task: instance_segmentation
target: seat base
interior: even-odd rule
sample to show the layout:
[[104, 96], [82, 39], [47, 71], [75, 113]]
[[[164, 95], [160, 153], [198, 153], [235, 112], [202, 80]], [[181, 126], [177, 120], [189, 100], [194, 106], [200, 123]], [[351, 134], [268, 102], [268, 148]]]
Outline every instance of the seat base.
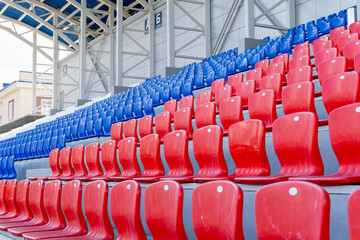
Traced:
[[228, 176], [220, 177], [196, 177], [196, 175], [193, 179], [194, 182], [207, 182], [211, 181], [224, 180], [229, 180]]
[[299, 177], [289, 178], [289, 180], [294, 181], [305, 181], [315, 183], [321, 185], [332, 185], [349, 184], [353, 183], [354, 184], [358, 182], [360, 182], [360, 177], [358, 176], [342, 176], [328, 175], [328, 176], [308, 177]]
[[32, 240], [45, 239], [53, 238], [57, 238], [61, 237], [63, 238], [79, 236], [86, 234], [86, 230], [84, 228], [83, 231], [79, 230], [78, 231], [74, 231], [74, 229], [70, 230], [66, 228], [62, 230], [51, 231], [45, 232], [36, 232], [26, 233], [22, 235], [24, 238]]
[[234, 178], [234, 181], [239, 183], [250, 184], [260, 185], [264, 184], [268, 184], [282, 181], [286, 181], [288, 178], [289, 177], [281, 176], [276, 176], [277, 175], [273, 176], [255, 177], [238, 177]]
[[160, 180], [161, 181], [175, 181], [181, 183], [193, 182], [193, 178], [191, 176], [187, 177], [188, 176], [180, 177], [171, 177], [163, 176], [165, 177], [161, 177]]
[[131, 180], [132, 178], [133, 177], [119, 176], [117, 177], [111, 177], [110, 180], [113, 181], [120, 181]]
[[155, 176], [157, 177], [142, 177], [132, 178], [132, 180], [134, 180], [138, 182], [146, 183], [150, 183], [159, 181], [160, 180], [160, 176]]

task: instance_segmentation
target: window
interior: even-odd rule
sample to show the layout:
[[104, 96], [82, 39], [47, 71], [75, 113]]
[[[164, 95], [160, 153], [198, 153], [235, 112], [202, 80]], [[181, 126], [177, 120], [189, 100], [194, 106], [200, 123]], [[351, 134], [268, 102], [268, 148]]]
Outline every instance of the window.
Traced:
[[8, 118], [9, 120], [14, 118], [14, 99], [8, 102]]

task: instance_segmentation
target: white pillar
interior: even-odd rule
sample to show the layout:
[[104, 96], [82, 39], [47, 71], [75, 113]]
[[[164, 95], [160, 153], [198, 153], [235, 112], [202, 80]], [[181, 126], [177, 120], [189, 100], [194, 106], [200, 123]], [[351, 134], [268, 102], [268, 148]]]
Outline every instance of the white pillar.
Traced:
[[174, 21], [175, 17], [174, 8], [174, 0], [167, 0], [167, 66], [170, 67], [175, 67], [175, 28]]
[[32, 114], [36, 114], [36, 91], [37, 73], [37, 35], [34, 31], [33, 34], [33, 43], [32, 62]]
[[53, 109], [58, 109], [60, 108], [59, 103], [59, 78], [58, 61], [59, 57], [58, 44], [58, 31], [56, 26], [58, 23], [58, 16], [56, 15], [54, 15], [54, 21], [53, 26], [54, 24], [53, 39], [53, 101], [52, 105]]
[[209, 0], [204, 0], [205, 20], [205, 25], [204, 23], [205, 31], [205, 51], [206, 57], [210, 57], [212, 53], [211, 38], [211, 1]]
[[155, 19], [153, 6], [154, 0], [149, 0], [149, 15], [148, 19], [149, 23], [149, 39], [150, 46], [149, 57], [149, 73], [150, 77], [153, 77], [155, 74]]
[[109, 71], [109, 87], [108, 89], [110, 93], [113, 88], [114, 84], [114, 58], [115, 54], [114, 47], [114, 36], [113, 32], [114, 24], [114, 9], [113, 7], [109, 7], [110, 14], [109, 15], [109, 26], [110, 30], [109, 37], [109, 64], [110, 62]]
[[117, 77], [116, 75], [117, 80], [116, 83], [119, 87], [123, 85], [123, 1], [121, 0], [117, 0], [117, 10], [116, 8], [117, 14], [116, 37], [116, 71]]
[[287, 18], [289, 26], [289, 28], [292, 28], [296, 26], [296, 15], [295, 4], [295, 0], [287, 0]]
[[245, 37], [248, 38], [254, 38], [255, 36], [255, 31], [254, 12], [254, 0], [246, 0], [244, 1], [245, 5], [244, 6], [245, 12], [244, 17], [245, 15], [245, 22], [244, 20], [245, 26]]
[[79, 41], [80, 49], [80, 53], [79, 74], [79, 99], [85, 99], [86, 75], [86, 24], [86, 18], [87, 10], [86, 6], [87, 0], [81, 0], [81, 9], [80, 30], [80, 37]]
[[360, 0], [357, 0], [356, 3], [357, 4], [356, 11], [357, 18], [356, 21], [359, 21], [360, 19]]

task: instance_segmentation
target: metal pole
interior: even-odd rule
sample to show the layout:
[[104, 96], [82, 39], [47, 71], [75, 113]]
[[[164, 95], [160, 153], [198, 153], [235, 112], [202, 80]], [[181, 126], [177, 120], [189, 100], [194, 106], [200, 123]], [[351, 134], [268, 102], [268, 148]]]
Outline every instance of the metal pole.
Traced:
[[155, 26], [154, 11], [153, 6], [154, 0], [149, 0], [149, 16], [148, 20], [150, 24], [149, 25], [150, 50], [149, 53], [149, 73], [150, 77], [153, 77], [155, 74]]
[[359, 21], [360, 19], [360, 0], [357, 0], [356, 3], [357, 7], [356, 5], [356, 16], [357, 16], [356, 20]]
[[109, 62], [110, 63], [109, 70], [109, 86], [108, 91], [111, 92], [112, 88], [113, 90], [114, 82], [114, 54], [115, 56], [114, 47], [114, 36], [113, 32], [114, 24], [114, 9], [113, 7], [109, 7], [110, 14], [109, 15], [109, 26], [110, 30], [109, 39]]
[[53, 104], [53, 109], [57, 109], [60, 108], [59, 103], [59, 78], [58, 61], [59, 57], [58, 44], [58, 31], [56, 27], [56, 26], [58, 23], [58, 16], [56, 15], [54, 15], [54, 21], [53, 26], [54, 24], [53, 39]]
[[123, 86], [123, 0], [117, 0], [117, 10], [116, 8], [117, 14], [116, 37], [116, 68], [117, 80], [116, 84], [119, 86]]
[[254, 11], [254, 0], [245, 0], [245, 6], [244, 4], [245, 11], [245, 15], [244, 13], [245, 18], [245, 22], [244, 20], [245, 26], [245, 37], [248, 38], [254, 38], [255, 36], [255, 30]]
[[205, 19], [205, 51], [206, 57], [210, 57], [212, 53], [211, 38], [211, 4], [210, 0], [204, 0]]
[[37, 35], [34, 31], [33, 34], [33, 43], [32, 62], [32, 114], [36, 114], [36, 91], [37, 73]]
[[80, 39], [79, 43], [80, 47], [80, 59], [79, 68], [80, 66], [79, 73], [79, 99], [85, 99], [85, 95], [86, 77], [86, 22], [87, 16], [86, 18], [87, 7], [86, 9], [87, 0], [81, 0], [81, 9], [80, 30]]
[[174, 17], [175, 19], [174, 10], [174, 0], [167, 0], [167, 66], [170, 67], [175, 67], [175, 32]]
[[296, 15], [295, 4], [295, 0], [287, 0], [287, 15], [289, 26], [289, 28], [292, 28], [296, 26]]

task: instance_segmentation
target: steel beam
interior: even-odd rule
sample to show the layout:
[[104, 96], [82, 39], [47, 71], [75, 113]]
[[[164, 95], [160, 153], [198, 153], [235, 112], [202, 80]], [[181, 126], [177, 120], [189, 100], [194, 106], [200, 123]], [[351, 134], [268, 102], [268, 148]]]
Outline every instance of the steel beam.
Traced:
[[204, 0], [204, 7], [205, 15], [204, 13], [205, 19], [204, 29], [205, 37], [205, 45], [204, 43], [205, 49], [205, 53], [206, 57], [210, 57], [212, 53], [211, 38], [211, 1], [209, 0]]
[[149, 45], [150, 43], [149, 50], [149, 74], [150, 76], [154, 76], [155, 74], [155, 19], [153, 6], [154, 2], [154, 0], [149, 0], [149, 15], [148, 20], [150, 24], [149, 25]]
[[116, 85], [118, 86], [122, 86], [123, 84], [123, 0], [117, 0], [117, 14], [116, 35], [116, 80]]
[[[59, 99], [59, 77], [58, 62], [59, 58], [58, 43], [58, 31], [54, 26], [53, 43], [53, 99], [52, 108], [54, 109], [58, 109], [60, 108]], [[59, 16], [55, 15], [53, 21], [54, 21], [53, 25], [56, 26], [58, 22], [58, 17]]]
[[33, 34], [33, 39], [32, 64], [32, 114], [36, 114], [36, 93], [37, 75], [37, 35], [34, 31]]
[[175, 14], [174, 7], [175, 9], [174, 1], [176, 0], [168, 0], [167, 3], [167, 27], [166, 25], [167, 31], [167, 66], [170, 67], [175, 67], [175, 26], [174, 22], [175, 18]]
[[110, 62], [109, 71], [109, 82], [108, 87], [109, 85], [108, 91], [110, 92], [114, 85], [114, 61], [115, 61], [114, 57], [115, 57], [114, 35], [113, 31], [114, 25], [114, 9], [111, 5], [111, 7], [109, 7], [110, 14], [109, 15], [109, 30], [110, 28], [109, 37], [109, 64]]
[[80, 66], [79, 75], [79, 99], [85, 99], [86, 97], [86, 85], [85, 87], [86, 81], [86, 53], [87, 49], [86, 44], [87, 46], [86, 39], [86, 30], [87, 10], [86, 6], [87, 4], [87, 0], [81, 0], [81, 7], [80, 28], [80, 37], [79, 41], [80, 49], [80, 58], [79, 68]]
[[245, 37], [248, 38], [255, 38], [255, 23], [254, 12], [254, 8], [255, 0], [245, 0], [244, 8], [245, 10], [245, 15], [244, 13], [245, 21], [244, 20], [245, 27]]
[[292, 28], [296, 26], [296, 13], [295, 4], [295, 0], [287, 0], [287, 18], [289, 26], [287, 27]]

